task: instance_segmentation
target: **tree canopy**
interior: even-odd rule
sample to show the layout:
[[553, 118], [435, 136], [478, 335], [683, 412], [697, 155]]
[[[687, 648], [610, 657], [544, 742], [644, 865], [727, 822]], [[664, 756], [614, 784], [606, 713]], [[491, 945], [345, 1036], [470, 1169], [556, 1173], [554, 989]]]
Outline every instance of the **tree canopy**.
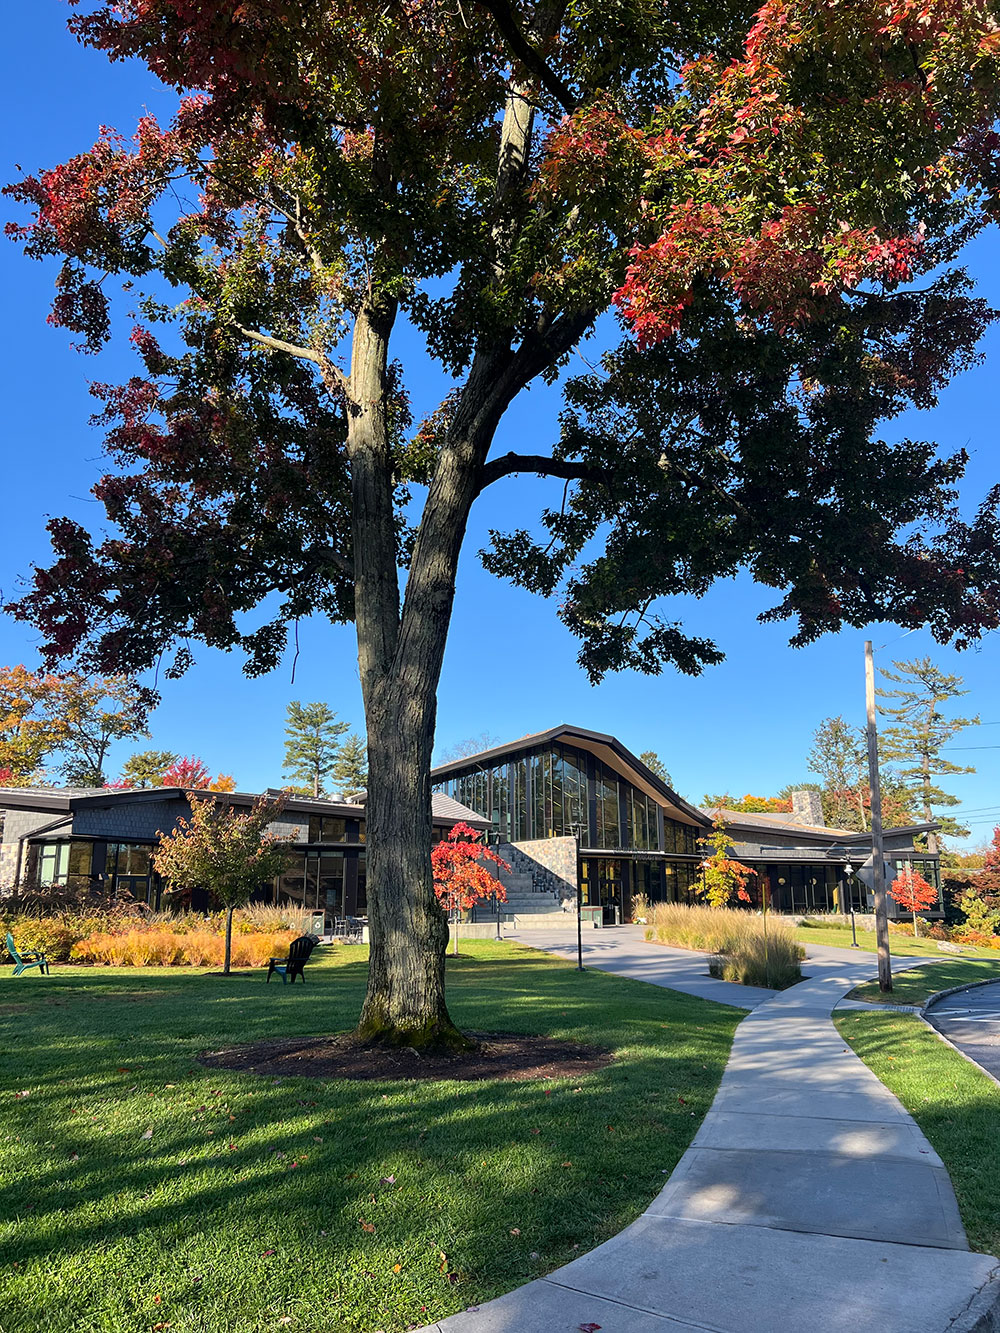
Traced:
[[[660, 596], [700, 591], [744, 565], [783, 596], [765, 615], [797, 618], [796, 643], [838, 626], [887, 618], [968, 640], [997, 622], [994, 499], [966, 526], [952, 504], [965, 458], [937, 459], [932, 444], [875, 440], [878, 422], [930, 401], [949, 376], [969, 363], [991, 312], [949, 260], [992, 213], [999, 36], [988, 3], [939, 4], [770, 0], [748, 26], [743, 4], [595, 6], [411, 3], [380, 10], [308, 0], [181, 10], [167, 0], [130, 0], [122, 5], [79, 5], [71, 25], [81, 40], [117, 58], [136, 56], [183, 95], [171, 124], [143, 116], [132, 138], [107, 130], [92, 150], [7, 188], [35, 217], [11, 228], [33, 256], [62, 259], [53, 317], [95, 350], [111, 335], [107, 276], [150, 284], [131, 337], [145, 369], [124, 386], [95, 386], [113, 458], [124, 466], [96, 487], [119, 534], [97, 543], [75, 522], [50, 524], [58, 559], [14, 610], [42, 627], [49, 656], [78, 653], [101, 669], [141, 670], [174, 644], [174, 671], [190, 661], [189, 639], [245, 648], [253, 671], [275, 665], [292, 621], [312, 611], [343, 621], [354, 615], [351, 472], [345, 437], [353, 387], [342, 358], [362, 309], [391, 324], [400, 308], [460, 387], [412, 431], [403, 367], [387, 362], [383, 389], [395, 511], [384, 534], [405, 566], [416, 538], [407, 503], [469, 427], [470, 389], [487, 368], [494, 384], [477, 408], [494, 421], [521, 386], [558, 368], [601, 311], [613, 306], [631, 335], [595, 372], [570, 380], [561, 435], [547, 456], [503, 456], [474, 470], [475, 491], [512, 472], [535, 471], [576, 482], [562, 504], [541, 514], [545, 537], [497, 532], [483, 559], [495, 572], [546, 594], [562, 588], [560, 615], [582, 641], [581, 660], [594, 678], [615, 667], [700, 669], [719, 649], [654, 611]], [[275, 593], [280, 609], [252, 629], [243, 616]], [[163, 301], [163, 281], [185, 299]], [[596, 535], [600, 554], [579, 560]]]
[[90, 679], [78, 674], [59, 675], [32, 672], [20, 666], [0, 668], [0, 766], [7, 786], [46, 781], [46, 762], [57, 768], [70, 785], [99, 787], [105, 784], [105, 770], [111, 746], [118, 740], [145, 735], [152, 694], [120, 676]]

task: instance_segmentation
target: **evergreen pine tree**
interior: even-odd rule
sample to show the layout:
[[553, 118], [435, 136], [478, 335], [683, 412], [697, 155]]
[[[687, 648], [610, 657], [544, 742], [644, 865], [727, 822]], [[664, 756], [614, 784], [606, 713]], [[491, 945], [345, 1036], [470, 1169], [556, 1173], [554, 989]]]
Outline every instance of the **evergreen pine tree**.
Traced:
[[367, 788], [368, 778], [367, 753], [367, 743], [364, 737], [356, 733], [350, 733], [341, 744], [332, 771], [333, 782], [345, 797], [355, 797]]
[[122, 766], [121, 778], [129, 787], [140, 788], [149, 788], [163, 785], [163, 774], [175, 764], [180, 757], [177, 753], [152, 749], [133, 754]]
[[332, 772], [340, 747], [340, 737], [349, 730], [349, 723], [337, 721], [337, 714], [321, 701], [303, 705], [300, 701], [291, 701], [287, 707], [287, 721], [283, 772], [305, 786], [317, 798], [324, 791], [324, 781]]
[[820, 777], [822, 802], [825, 821], [831, 827], [864, 831], [869, 827], [864, 803], [867, 790], [867, 764], [864, 733], [840, 715], [824, 719], [814, 734], [812, 747], [807, 758], [809, 769]]
[[[880, 712], [894, 719], [894, 724], [885, 728], [880, 737], [880, 750], [883, 757], [901, 763], [900, 776], [919, 804], [923, 821], [939, 823], [942, 834], [963, 837], [970, 831], [953, 818], [939, 813], [936, 807], [951, 807], [960, 803], [958, 798], [935, 785], [934, 777], [974, 773], [974, 767], [954, 764], [942, 754], [943, 747], [964, 728], [979, 724], [979, 718], [945, 718], [940, 710], [941, 706], [967, 693], [961, 677], [943, 672], [927, 657], [909, 661], [894, 661], [895, 672], [884, 670], [882, 675], [900, 687], [892, 690], [877, 690], [880, 697], [898, 701], [896, 706], [880, 705]], [[940, 844], [937, 834], [928, 834], [928, 851], [938, 852]]]

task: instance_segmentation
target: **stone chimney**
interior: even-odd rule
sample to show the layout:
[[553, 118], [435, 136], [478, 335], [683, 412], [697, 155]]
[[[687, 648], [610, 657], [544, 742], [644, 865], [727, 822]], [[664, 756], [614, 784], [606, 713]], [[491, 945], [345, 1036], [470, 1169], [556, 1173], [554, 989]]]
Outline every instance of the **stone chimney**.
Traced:
[[796, 822], [825, 828], [825, 824], [820, 793], [812, 790], [800, 790], [791, 792], [792, 812], [793, 818]]

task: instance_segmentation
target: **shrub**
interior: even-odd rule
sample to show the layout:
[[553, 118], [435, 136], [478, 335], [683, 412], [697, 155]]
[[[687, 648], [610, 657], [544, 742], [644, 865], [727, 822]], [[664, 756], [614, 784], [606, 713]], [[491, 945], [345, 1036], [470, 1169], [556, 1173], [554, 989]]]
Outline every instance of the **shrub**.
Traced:
[[671, 945], [705, 951], [719, 956], [710, 962], [710, 974], [745, 984], [766, 985], [781, 989], [801, 979], [800, 961], [806, 953], [786, 923], [771, 913], [767, 919], [767, 967], [764, 960], [764, 918], [758, 914], [740, 910], [671, 904], [654, 904], [650, 910], [650, 923], [645, 932], [646, 938]]
[[748, 940], [729, 953], [716, 955], [709, 959], [709, 973], [714, 977], [735, 983], [781, 990], [795, 984], [802, 979], [799, 956], [789, 950], [783, 941], [775, 946], [769, 931], [768, 948], [765, 956], [763, 935], [753, 940]]
[[1000, 937], [969, 926], [964, 926], [953, 930], [951, 938], [957, 943], [996, 950], [1000, 949]]

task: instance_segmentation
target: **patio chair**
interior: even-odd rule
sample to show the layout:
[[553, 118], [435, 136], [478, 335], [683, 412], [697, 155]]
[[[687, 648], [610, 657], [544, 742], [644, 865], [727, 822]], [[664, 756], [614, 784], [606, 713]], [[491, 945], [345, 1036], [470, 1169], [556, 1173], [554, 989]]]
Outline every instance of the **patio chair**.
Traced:
[[363, 927], [365, 923], [359, 918], [349, 916], [346, 920], [346, 929], [344, 938], [344, 942], [348, 944], [363, 942]]
[[39, 951], [21, 951], [17, 949], [12, 935], [9, 931], [6, 936], [6, 950], [14, 962], [14, 976], [18, 976], [36, 966], [42, 974], [49, 974], [50, 970], [48, 962], [44, 953]]
[[287, 955], [283, 957], [271, 957], [269, 961], [267, 979], [268, 984], [273, 973], [281, 973], [284, 986], [289, 980], [294, 984], [295, 976], [301, 976], [304, 985], [304, 968], [314, 948], [319, 942], [319, 937], [315, 935], [303, 935], [290, 942]]

